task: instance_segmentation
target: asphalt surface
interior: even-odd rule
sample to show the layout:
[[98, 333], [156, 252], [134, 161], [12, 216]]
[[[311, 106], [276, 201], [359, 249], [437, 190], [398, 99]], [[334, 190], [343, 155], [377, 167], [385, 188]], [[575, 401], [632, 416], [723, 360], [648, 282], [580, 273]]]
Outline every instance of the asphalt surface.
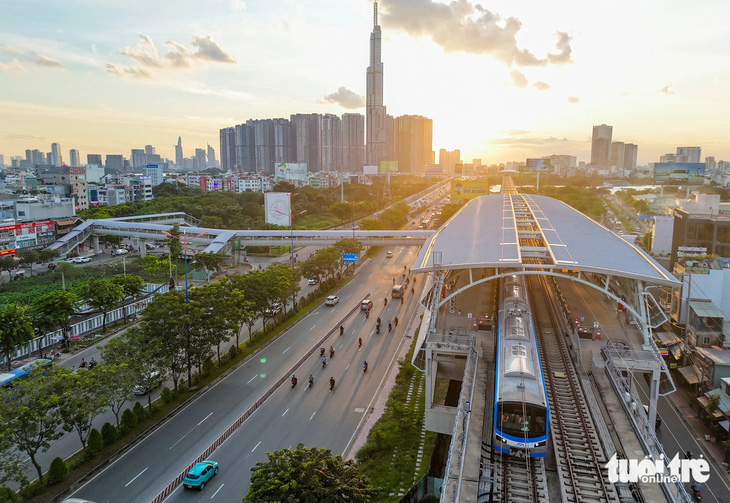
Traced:
[[[306, 445], [330, 448], [335, 453], [342, 453], [353, 437], [391, 362], [417, 298], [408, 293], [404, 304], [392, 301], [384, 308], [383, 298], [388, 296], [395, 277], [415, 259], [417, 249], [394, 248], [394, 257], [389, 259], [382, 252], [349, 283], [338, 292], [340, 303], [333, 307], [321, 306], [255, 356], [201, 396], [74, 494], [98, 502], [149, 502], [239, 417], [278, 379], [329, 331], [335, 329], [325, 346], [333, 345], [337, 353], [323, 370], [318, 351], [308, 359], [297, 372], [299, 383], [293, 390], [286, 381], [210, 458], [220, 462], [220, 471], [202, 492], [177, 490], [165, 501], [239, 501], [245, 495], [250, 479], [250, 469], [257, 461], [266, 460], [265, 453], [283, 448], [294, 447], [300, 442]], [[368, 320], [359, 309], [344, 322], [345, 334], [341, 338], [335, 324], [368, 293], [376, 303]], [[403, 322], [391, 335], [387, 331], [387, 322], [397, 315]], [[384, 330], [375, 335], [375, 323], [378, 316], [382, 317]], [[306, 385], [309, 372], [315, 376], [315, 386], [309, 390]], [[330, 393], [328, 383], [330, 376], [336, 379], [335, 389]], [[367, 374], [362, 371], [363, 359], [369, 362]], [[358, 348], [357, 337], [363, 337], [363, 348]]]

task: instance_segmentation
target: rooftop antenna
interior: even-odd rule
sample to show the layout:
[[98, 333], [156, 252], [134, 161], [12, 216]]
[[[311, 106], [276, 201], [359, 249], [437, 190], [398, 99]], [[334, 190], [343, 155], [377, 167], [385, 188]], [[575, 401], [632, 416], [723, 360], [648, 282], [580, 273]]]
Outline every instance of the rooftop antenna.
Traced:
[[374, 27], [376, 27], [378, 26], [377, 17], [377, 12], [378, 8], [377, 1], [375, 1], [374, 4]]

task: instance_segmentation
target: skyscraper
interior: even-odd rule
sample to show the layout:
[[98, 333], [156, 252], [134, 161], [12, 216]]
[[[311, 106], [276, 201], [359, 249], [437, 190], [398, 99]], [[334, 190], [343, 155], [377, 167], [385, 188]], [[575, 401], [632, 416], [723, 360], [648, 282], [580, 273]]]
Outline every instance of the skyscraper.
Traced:
[[370, 165], [379, 165], [381, 160], [386, 160], [387, 141], [386, 108], [383, 104], [383, 65], [381, 59], [381, 32], [377, 17], [377, 0], [374, 4], [373, 30], [370, 36], [370, 64], [367, 69], [366, 80], [366, 162]]
[[182, 146], [181, 137], [179, 137], [178, 140], [177, 144], [175, 147], [175, 163], [178, 168], [182, 168], [184, 160]]
[[322, 168], [322, 138], [321, 134], [322, 126], [322, 116], [319, 114], [291, 114], [290, 119], [295, 128], [296, 134], [296, 162], [301, 163], [306, 163], [308, 172], [319, 172]]
[[636, 169], [637, 162], [638, 146], [635, 144], [628, 143], [624, 145], [624, 161], [623, 165], [624, 169], [632, 171]]
[[[228, 127], [220, 130], [220, 148], [221, 170], [225, 172], [233, 170], [236, 165], [236, 128]], [[182, 167], [184, 162], [181, 157], [178, 167]], [[180, 154], [181, 152], [180, 139], [178, 143]]]
[[612, 142], [610, 146], [609, 157], [609, 165], [614, 166], [618, 169], [624, 169], [625, 145], [623, 142]]
[[322, 160], [322, 171], [332, 172], [337, 171], [342, 171], [342, 127], [341, 120], [337, 115], [331, 114], [324, 114], [321, 124]]
[[102, 165], [102, 158], [101, 154], [87, 154], [87, 164], [95, 164]]
[[138, 169], [146, 167], [147, 163], [147, 156], [145, 153], [144, 149], [131, 149], [131, 155], [130, 159], [131, 163], [131, 167], [134, 169]]
[[215, 152], [213, 148], [208, 143], [207, 145], [207, 150], [208, 162], [209, 166], [214, 167], [217, 165], [216, 160]]
[[424, 174], [426, 164], [434, 164], [434, 153], [432, 149], [432, 132], [433, 124], [432, 120], [425, 117], [414, 115], [406, 115], [395, 118], [395, 157], [398, 162], [398, 171], [402, 173]]
[[598, 126], [593, 126], [592, 144], [591, 153], [591, 165], [607, 166], [609, 159], [609, 152], [612, 139], [612, 126], [603, 124]]
[[343, 163], [343, 171], [351, 173], [361, 172], [365, 161], [365, 146], [364, 142], [365, 136], [365, 122], [363, 114], [349, 113], [342, 114], [342, 141]]
[[80, 166], [80, 155], [78, 150], [76, 149], [70, 149], [69, 153], [70, 157], [69, 161], [71, 167], [75, 167]]
[[61, 166], [62, 162], [61, 147], [59, 143], [52, 143], [51, 148], [52, 146], [52, 159], [48, 159], [48, 164], [57, 166]]
[[207, 168], [206, 156], [206, 152], [205, 150], [200, 148], [196, 148], [195, 151], [195, 157], [197, 160], [197, 169], [202, 170], [208, 169]]
[[677, 153], [676, 151], [677, 156], [683, 155], [688, 157], [686, 162], [695, 163], [701, 163], [701, 147], [677, 147]]

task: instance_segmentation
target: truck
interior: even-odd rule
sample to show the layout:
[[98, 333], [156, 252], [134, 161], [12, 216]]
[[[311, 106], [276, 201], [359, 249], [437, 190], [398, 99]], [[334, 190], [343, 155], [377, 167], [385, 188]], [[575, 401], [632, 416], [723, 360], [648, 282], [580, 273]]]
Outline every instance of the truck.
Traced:
[[400, 284], [392, 286], [391, 297], [394, 299], [399, 298], [403, 298], [405, 291], [405, 286], [401, 284]]

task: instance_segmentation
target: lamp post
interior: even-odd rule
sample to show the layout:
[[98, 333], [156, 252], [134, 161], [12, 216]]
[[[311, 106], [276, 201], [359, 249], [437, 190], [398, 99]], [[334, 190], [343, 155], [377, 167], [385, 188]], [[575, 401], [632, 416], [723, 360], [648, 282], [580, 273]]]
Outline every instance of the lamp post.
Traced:
[[[293, 194], [289, 193], [289, 212], [288, 214], [290, 226], [290, 236], [291, 242], [290, 255], [290, 260], [292, 272], [292, 276], [294, 277], [294, 251], [293, 228], [293, 217], [306, 213], [307, 211], [306, 209], [299, 212], [295, 214], [292, 214], [292, 210], [291, 199]], [[296, 309], [296, 295], [293, 295], [293, 309], [297, 310]], [[278, 214], [286, 216], [287, 214], [279, 210], [274, 210]]]
[[188, 290], [188, 283], [187, 260], [187, 246], [189, 242], [208, 233], [209, 232], [205, 231], [189, 238], [186, 236], [186, 232], [183, 228], [183, 237], [173, 235], [166, 231], [160, 231], [169, 237], [176, 239], [182, 243], [184, 251], [185, 271], [185, 294], [186, 304], [189, 303]]

